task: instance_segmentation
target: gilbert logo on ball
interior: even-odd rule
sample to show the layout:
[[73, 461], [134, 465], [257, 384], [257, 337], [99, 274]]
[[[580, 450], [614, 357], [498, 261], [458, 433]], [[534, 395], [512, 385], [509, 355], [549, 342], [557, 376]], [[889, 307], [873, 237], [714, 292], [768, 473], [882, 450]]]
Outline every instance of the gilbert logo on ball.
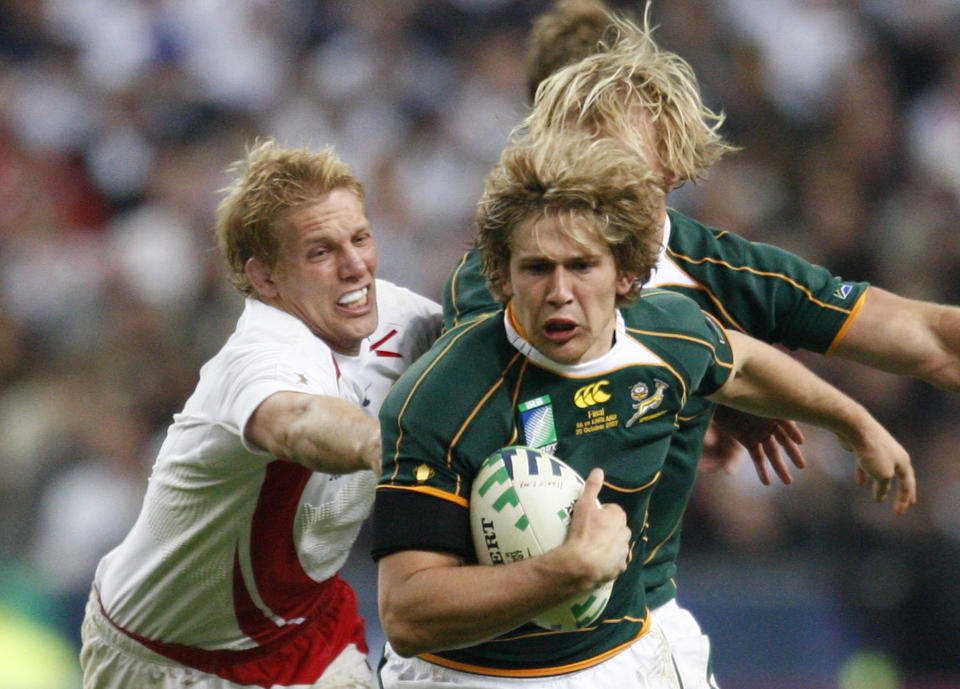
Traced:
[[[585, 482], [579, 474], [563, 461], [543, 451], [524, 446], [509, 446], [497, 450], [484, 461], [473, 483], [470, 504], [470, 521], [477, 558], [480, 564], [497, 565], [535, 557], [561, 545], [565, 540], [575, 505], [582, 493]], [[555, 606], [534, 619], [534, 623], [547, 629], [565, 631], [588, 626], [598, 619], [610, 598], [613, 582], [609, 582]]]

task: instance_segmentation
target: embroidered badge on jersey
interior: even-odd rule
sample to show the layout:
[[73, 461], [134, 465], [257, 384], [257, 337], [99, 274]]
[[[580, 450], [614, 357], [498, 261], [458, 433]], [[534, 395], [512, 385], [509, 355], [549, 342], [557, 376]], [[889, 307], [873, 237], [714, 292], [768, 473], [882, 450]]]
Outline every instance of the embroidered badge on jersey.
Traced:
[[636, 423], [645, 421], [655, 418], [663, 413], [648, 415], [648, 413], [658, 408], [663, 401], [665, 392], [668, 387], [667, 383], [655, 378], [655, 391], [651, 394], [647, 385], [642, 382], [636, 383], [632, 388], [630, 394], [634, 402], [632, 406], [635, 410], [634, 414], [626, 423], [624, 427], [628, 428]]
[[837, 298], [842, 300], [847, 298], [853, 290], [853, 285], [846, 283], [844, 283], [837, 288], [833, 293], [833, 296]]
[[612, 395], [608, 389], [610, 382], [605, 379], [590, 383], [578, 389], [574, 394], [574, 404], [579, 408], [586, 410], [586, 418], [576, 422], [575, 429], [575, 435], [583, 435], [614, 427], [619, 423], [619, 416], [615, 413], [609, 413], [603, 405], [612, 399]]
[[557, 444], [557, 435], [552, 404], [548, 394], [522, 403], [518, 406], [521, 416], [525, 439], [528, 446], [550, 453], [554, 452]]

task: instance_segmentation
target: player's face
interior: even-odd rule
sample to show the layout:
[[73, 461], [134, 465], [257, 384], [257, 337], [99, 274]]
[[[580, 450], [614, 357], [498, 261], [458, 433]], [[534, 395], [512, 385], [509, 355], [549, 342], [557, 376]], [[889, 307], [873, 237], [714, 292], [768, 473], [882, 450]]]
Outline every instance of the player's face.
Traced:
[[[589, 361], [606, 353], [612, 345], [615, 331], [617, 298], [626, 294], [632, 285], [632, 277], [620, 274], [611, 250], [588, 222], [573, 216], [543, 218], [533, 222], [528, 221], [515, 228], [509, 265], [509, 281], [504, 284], [504, 293], [511, 298], [512, 309], [522, 333], [543, 354], [560, 363], [571, 364]], [[568, 228], [576, 228], [578, 240], [574, 240]]]
[[369, 222], [360, 199], [349, 189], [338, 188], [315, 202], [290, 211], [278, 229], [279, 249], [277, 264], [270, 270], [265, 293], [258, 287], [266, 301], [298, 317], [318, 336], [339, 353], [357, 354], [362, 340], [376, 329], [378, 318], [375, 289], [377, 253]]

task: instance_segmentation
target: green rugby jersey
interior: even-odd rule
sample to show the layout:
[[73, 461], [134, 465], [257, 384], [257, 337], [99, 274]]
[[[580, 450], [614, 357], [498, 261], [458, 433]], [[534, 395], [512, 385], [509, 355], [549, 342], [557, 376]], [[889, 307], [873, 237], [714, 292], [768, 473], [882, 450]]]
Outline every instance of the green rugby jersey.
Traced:
[[528, 624], [491, 641], [467, 648], [423, 655], [429, 661], [466, 671], [504, 676], [538, 676], [571, 672], [604, 660], [646, 632], [648, 621], [642, 570], [647, 537], [646, 519], [649, 497], [660, 476], [678, 416], [690, 396], [715, 393], [730, 375], [732, 356], [724, 331], [691, 301], [668, 291], [652, 290], [618, 320], [616, 343], [606, 355], [587, 363], [566, 366], [548, 360], [521, 337], [501, 310], [448, 331], [395, 384], [380, 412], [385, 460], [374, 512], [374, 557], [405, 549], [448, 551], [476, 563], [469, 525], [470, 484], [486, 456], [507, 445], [529, 444], [552, 452], [585, 476], [597, 465], [607, 474], [600, 501], [619, 503], [626, 512], [634, 537], [628, 569], [618, 578], [602, 618], [592, 628], [570, 632], [550, 631]]
[[[676, 291], [691, 298], [728, 328], [736, 329], [767, 342], [829, 354], [849, 326], [861, 304], [868, 283], [846, 281], [790, 253], [770, 245], [748, 241], [734, 234], [709, 227], [671, 209], [657, 268], [646, 285]], [[694, 398], [683, 410], [660, 481], [651, 499], [649, 539], [645, 577], [649, 605], [654, 608], [671, 599], [676, 592], [673, 580], [679, 548], [682, 516], [691, 493], [704, 435], [715, 406], [708, 401]], [[445, 328], [499, 308], [487, 290], [476, 251], [467, 252], [448, 277], [442, 297]]]

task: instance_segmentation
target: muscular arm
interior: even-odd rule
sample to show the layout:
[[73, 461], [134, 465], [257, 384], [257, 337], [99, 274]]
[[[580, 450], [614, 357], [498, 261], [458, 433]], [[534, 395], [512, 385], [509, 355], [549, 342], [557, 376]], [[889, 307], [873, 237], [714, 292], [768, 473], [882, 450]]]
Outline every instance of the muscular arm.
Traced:
[[293, 392], [276, 392], [261, 403], [248, 422], [245, 434], [247, 439], [280, 459], [295, 462], [315, 471], [338, 474], [370, 469], [379, 475], [381, 448], [379, 424], [376, 420], [365, 415], [359, 407], [347, 401], [336, 397]]
[[615, 504], [600, 505], [596, 499], [603, 482], [603, 471], [595, 468], [588, 478], [583, 495], [575, 508], [568, 537], [564, 544], [538, 557], [496, 566], [464, 566], [458, 557], [443, 553], [407, 550], [388, 555], [379, 561], [379, 608], [382, 625], [393, 648], [403, 656], [476, 644], [522, 625], [551, 607], [617, 576], [625, 569], [631, 534], [623, 510]]
[[879, 501], [884, 498], [895, 475], [898, 480], [898, 495], [894, 509], [900, 514], [916, 501], [915, 479], [909, 456], [896, 440], [859, 404], [815, 375], [796, 360], [770, 346], [737, 332], [728, 332], [735, 355], [735, 371], [730, 381], [710, 399], [744, 411], [770, 417], [791, 418], [833, 431], [845, 446], [856, 454], [859, 469], [874, 478], [874, 495]]
[[943, 389], [960, 392], [960, 308], [904, 298], [876, 287], [869, 287], [861, 310], [834, 351], [835, 355], [893, 373], [911, 375]]

